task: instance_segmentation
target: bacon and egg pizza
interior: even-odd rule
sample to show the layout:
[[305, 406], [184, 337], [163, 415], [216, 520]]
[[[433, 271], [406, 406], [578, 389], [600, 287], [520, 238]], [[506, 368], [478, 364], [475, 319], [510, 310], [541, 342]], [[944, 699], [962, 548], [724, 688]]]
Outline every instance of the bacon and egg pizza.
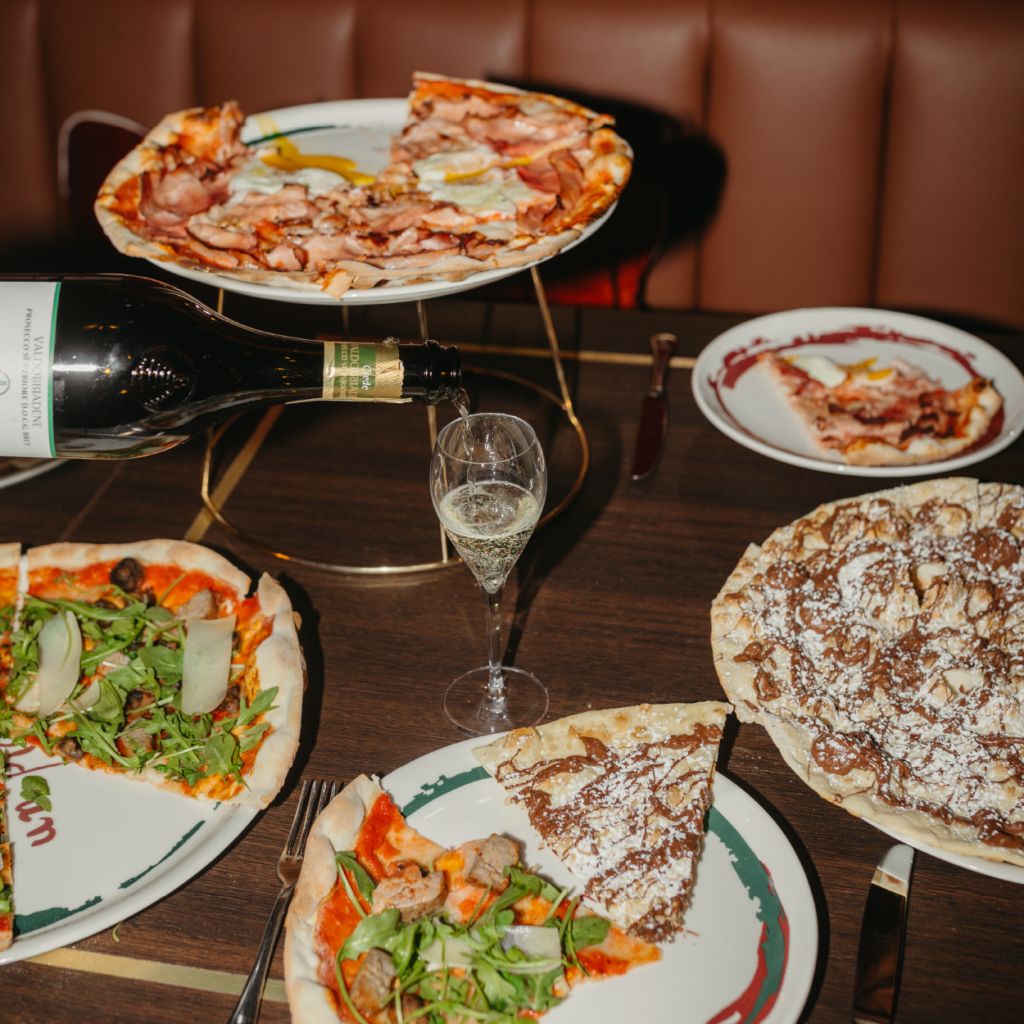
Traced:
[[239, 139], [244, 117], [235, 103], [169, 114], [109, 175], [94, 206], [101, 225], [119, 251], [246, 280], [339, 296], [351, 288], [432, 281], [460, 281], [480, 271], [527, 266], [578, 240], [583, 228], [607, 212], [627, 184], [633, 159], [629, 145], [612, 130], [613, 119], [561, 98], [497, 84], [416, 73], [405, 127], [392, 140], [390, 162], [374, 179], [362, 174], [345, 158], [304, 156], [283, 136], [250, 146]]

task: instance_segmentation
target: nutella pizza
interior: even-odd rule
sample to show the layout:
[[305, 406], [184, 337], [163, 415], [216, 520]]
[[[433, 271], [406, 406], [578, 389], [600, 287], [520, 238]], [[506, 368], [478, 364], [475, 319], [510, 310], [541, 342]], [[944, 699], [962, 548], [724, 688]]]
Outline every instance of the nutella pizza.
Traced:
[[717, 701], [692, 704], [646, 705], [603, 711], [589, 711], [531, 728], [519, 729], [487, 746], [472, 750], [475, 757], [509, 793], [509, 801], [524, 806], [544, 845], [550, 848], [583, 884], [585, 892], [613, 922], [631, 934], [652, 942], [670, 941], [680, 932], [702, 847], [705, 814], [711, 804], [711, 785], [728, 705]]
[[339, 296], [349, 289], [431, 281], [460, 281], [480, 271], [525, 266], [554, 254], [580, 237], [582, 229], [609, 210], [630, 177], [632, 154], [628, 144], [612, 130], [613, 119], [561, 98], [491, 83], [416, 73], [405, 128], [392, 140], [391, 161], [375, 179], [362, 174], [344, 157], [305, 155], [280, 134], [249, 146], [239, 139], [244, 117], [235, 103], [169, 114], [107, 177], [94, 207], [100, 223], [119, 251], [252, 281]]
[[763, 723], [789, 765], [821, 796], [849, 811], [923, 843], [950, 851], [1024, 865], [1024, 571], [1019, 544], [1024, 535], [1024, 487], [955, 478], [929, 481], [824, 505], [748, 549], [712, 605], [712, 641], [718, 677], [742, 721]]

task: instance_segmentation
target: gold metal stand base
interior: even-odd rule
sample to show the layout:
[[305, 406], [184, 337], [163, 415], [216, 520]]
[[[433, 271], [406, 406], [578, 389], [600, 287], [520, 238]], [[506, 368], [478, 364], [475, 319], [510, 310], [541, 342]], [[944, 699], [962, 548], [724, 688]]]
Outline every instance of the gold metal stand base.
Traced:
[[[249, 466], [284, 407], [276, 406], [267, 411], [212, 492], [210, 479], [214, 453], [232, 421], [217, 430], [208, 430], [200, 493], [204, 506], [185, 535], [184, 540], [199, 542], [214, 520], [228, 533], [263, 553], [281, 560], [340, 574], [359, 576], [396, 575], [432, 571], [461, 564], [461, 558], [449, 556], [447, 536], [440, 524], [441, 560], [394, 566], [349, 566], [315, 560], [277, 550], [239, 528], [224, 516], [222, 509], [230, 494]], [[590, 458], [588, 438], [574, 411], [564, 372], [557, 338], [543, 286], [537, 267], [532, 267], [531, 274], [562, 398], [552, 392], [522, 377], [503, 371], [464, 366], [465, 373], [502, 379], [527, 387], [553, 403], [566, 414], [577, 435], [581, 450], [581, 464], [576, 480], [563, 500], [538, 522], [540, 528], [564, 511], [580, 492], [588, 470]], [[436, 442], [437, 430], [436, 409], [429, 405], [427, 412], [431, 449]], [[421, 341], [428, 339], [426, 315], [423, 301], [417, 303]], [[344, 306], [344, 336], [348, 336], [348, 307]], [[223, 310], [223, 290], [218, 297], [218, 313]]]

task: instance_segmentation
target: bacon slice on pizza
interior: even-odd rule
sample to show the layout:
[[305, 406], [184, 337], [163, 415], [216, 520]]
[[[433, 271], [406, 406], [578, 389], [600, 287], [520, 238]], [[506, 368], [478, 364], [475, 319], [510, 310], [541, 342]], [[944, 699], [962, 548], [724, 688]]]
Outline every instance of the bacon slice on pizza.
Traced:
[[361, 775], [330, 803], [313, 826], [289, 914], [285, 952], [285, 977], [292, 1018], [298, 1024], [330, 1024], [337, 1021], [390, 1024], [410, 1018], [445, 1021], [534, 1019], [563, 1000], [572, 986], [588, 978], [609, 977], [660, 959], [660, 950], [580, 908], [579, 901], [520, 865], [517, 843], [495, 834], [446, 850], [415, 832], [375, 781]]
[[989, 380], [978, 377], [951, 393], [917, 367], [895, 357], [887, 367], [875, 367], [876, 360], [847, 367], [820, 355], [785, 356], [769, 351], [759, 358], [807, 427], [816, 444], [825, 451], [838, 451], [848, 464], [869, 466], [918, 464], [948, 458], [964, 451], [985, 436], [1003, 401]]
[[238, 138], [243, 117], [236, 104], [169, 114], [109, 175], [94, 206], [101, 224], [118, 250], [255, 281], [341, 296], [347, 289], [432, 280], [458, 281], [484, 270], [523, 266], [550, 255], [578, 239], [582, 228], [606, 212], [624, 188], [631, 170], [632, 150], [611, 128], [612, 119], [560, 98], [490, 83], [416, 73], [407, 124], [393, 141], [390, 164], [372, 181], [341, 157], [306, 157], [283, 137], [252, 148]]
[[9, 602], [0, 612], [9, 627], [0, 655], [0, 734], [19, 744], [31, 743], [85, 767], [140, 779], [189, 797], [225, 801], [262, 810], [277, 794], [297, 750], [303, 685], [303, 663], [288, 595], [266, 574], [250, 598], [248, 577], [216, 553], [191, 543], [157, 540], [121, 545], [56, 544], [29, 550], [24, 558], [25, 587], [13, 604], [14, 588], [5, 586], [5, 570], [0, 564], [0, 590]]
[[472, 753], [509, 792], [509, 801], [524, 806], [541, 839], [585, 885], [585, 894], [596, 901], [613, 921], [631, 934], [652, 942], [671, 940], [681, 929], [703, 837], [705, 814], [711, 803], [711, 786], [723, 725], [731, 706], [716, 701], [693, 704], [647, 705], [604, 711], [589, 711], [533, 728], [515, 730], [503, 738]]

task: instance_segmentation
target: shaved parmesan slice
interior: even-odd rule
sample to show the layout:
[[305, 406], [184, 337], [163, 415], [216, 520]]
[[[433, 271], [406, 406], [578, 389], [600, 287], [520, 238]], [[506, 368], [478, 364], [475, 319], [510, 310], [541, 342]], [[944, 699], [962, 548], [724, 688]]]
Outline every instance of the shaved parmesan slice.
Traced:
[[204, 620], [193, 620], [188, 623], [186, 643], [184, 649], [182, 685], [182, 712], [190, 716], [211, 713], [224, 700], [230, 676], [232, 638], [236, 623], [235, 614], [224, 618]]
[[89, 709], [99, 701], [101, 694], [100, 680], [96, 679], [89, 687], [80, 694], [78, 698], [68, 702], [75, 710], [84, 711]]
[[830, 359], [824, 356], [808, 355], [802, 355], [789, 358], [788, 360], [791, 364], [804, 372], [813, 379], [818, 381], [827, 387], [835, 387], [843, 383], [847, 376], [847, 372]]
[[77, 620], [71, 610], [56, 615], [44, 624], [38, 637], [39, 659], [39, 670], [37, 676], [39, 687], [39, 705], [37, 713], [39, 717], [45, 717], [55, 712], [70, 695], [79, 679], [82, 648], [82, 636]]
[[558, 928], [523, 925], [511, 925], [506, 930], [501, 943], [503, 949], [508, 950], [514, 946], [530, 957], [557, 960], [561, 958], [561, 946]]
[[446, 966], [451, 967], [465, 967], [472, 966], [472, 951], [469, 945], [461, 939], [451, 937], [443, 941], [439, 938], [435, 938], [432, 943], [423, 950], [420, 955], [426, 963], [432, 967]]

